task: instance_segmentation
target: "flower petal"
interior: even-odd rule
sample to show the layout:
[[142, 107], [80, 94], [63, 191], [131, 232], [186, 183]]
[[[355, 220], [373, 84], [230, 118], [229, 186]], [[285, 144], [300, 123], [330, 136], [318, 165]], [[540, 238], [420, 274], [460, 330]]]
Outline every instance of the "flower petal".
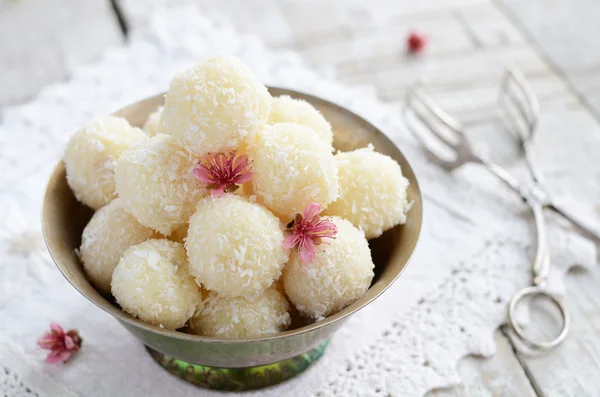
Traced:
[[75, 344], [72, 337], [68, 335], [67, 334], [64, 338], [64, 344], [66, 349], [71, 350], [75, 347]]
[[52, 363], [50, 364], [62, 362], [63, 363], [69, 360], [70, 357], [72, 353], [68, 350], [52, 350], [47, 356], [45, 360], [48, 363]]
[[253, 172], [249, 171], [237, 177], [234, 182], [237, 184], [242, 184], [247, 182], [250, 181], [253, 175]]
[[220, 187], [222, 188], [215, 188], [211, 190], [211, 197], [214, 198], [219, 198], [223, 196], [224, 192], [224, 188]]
[[202, 183], [207, 185], [213, 183], [214, 183], [214, 179], [208, 168], [203, 164], [199, 164], [193, 171], [193, 175]]
[[294, 233], [289, 235], [284, 239], [283, 246], [286, 249], [291, 249], [296, 246], [299, 242], [301, 237], [299, 233]]
[[240, 173], [249, 165], [249, 161], [247, 156], [245, 155], [238, 155], [240, 156], [232, 155], [235, 156], [232, 160], [232, 171], [234, 175]]
[[300, 256], [301, 261], [304, 263], [309, 263], [313, 261], [316, 253], [316, 246], [310, 238], [302, 238], [302, 239], [298, 247], [298, 251]]
[[51, 331], [55, 332], [61, 335], [64, 334], [64, 331], [62, 327], [57, 323], [51, 323], [50, 326]]
[[53, 333], [46, 333], [37, 340], [37, 342], [38, 346], [44, 349], [53, 349], [57, 344], [60, 345], [60, 338], [58, 337]]
[[315, 248], [313, 247], [309, 248], [299, 249], [299, 253], [300, 259], [303, 263], [311, 263], [314, 259], [316, 252]]
[[318, 216], [321, 211], [321, 207], [319, 203], [313, 202], [305, 209], [304, 216], [304, 220], [308, 222], [310, 222], [316, 216]]

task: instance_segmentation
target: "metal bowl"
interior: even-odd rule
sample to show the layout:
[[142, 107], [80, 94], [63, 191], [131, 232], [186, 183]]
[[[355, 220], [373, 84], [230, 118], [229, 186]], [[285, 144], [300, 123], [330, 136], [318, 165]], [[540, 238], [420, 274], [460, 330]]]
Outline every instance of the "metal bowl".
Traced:
[[[319, 110], [332, 125], [335, 137], [333, 146], [344, 151], [360, 148], [372, 143], [377, 151], [392, 157], [401, 165], [403, 174], [410, 182], [408, 197], [414, 203], [406, 224], [396, 227], [370, 242], [375, 268], [375, 277], [369, 290], [363, 297], [341, 311], [321, 321], [267, 337], [230, 340], [200, 336], [164, 329], [146, 323], [123, 312], [115, 302], [103, 296], [93, 288], [87, 279], [75, 251], [79, 247], [82, 231], [94, 212], [76, 200], [66, 181], [65, 168], [62, 162], [58, 163], [49, 181], [44, 198], [42, 213], [43, 234], [49, 251], [57, 266], [69, 282], [84, 296], [100, 308], [113, 316], [131, 333], [150, 348], [176, 359], [206, 366], [228, 368], [239, 368], [265, 365], [294, 357], [323, 345], [342, 324], [346, 318], [372, 302], [394, 282], [405, 268], [417, 244], [422, 224], [422, 198], [415, 175], [403, 154], [382, 132], [366, 121], [348, 110], [325, 100], [291, 90], [270, 88], [272, 96], [287, 95], [306, 100]], [[157, 95], [119, 110], [114, 114], [125, 118], [133, 125], [140, 126], [157, 107], [163, 104], [164, 95]]]

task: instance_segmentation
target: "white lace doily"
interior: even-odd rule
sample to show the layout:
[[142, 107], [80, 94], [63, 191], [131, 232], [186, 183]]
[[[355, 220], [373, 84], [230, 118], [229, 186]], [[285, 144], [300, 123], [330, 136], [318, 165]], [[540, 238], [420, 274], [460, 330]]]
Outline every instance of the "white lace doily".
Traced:
[[[95, 116], [108, 113], [129, 103], [165, 90], [173, 73], [216, 53], [231, 53], [241, 58], [269, 84], [292, 88], [324, 97], [351, 109], [380, 127], [405, 152], [419, 179], [425, 199], [425, 220], [420, 244], [410, 266], [395, 285], [371, 305], [353, 316], [333, 339], [324, 357], [303, 375], [274, 388], [244, 394], [260, 396], [419, 396], [434, 388], [458, 383], [456, 364], [465, 354], [494, 354], [493, 331], [505, 320], [507, 300], [529, 282], [532, 235], [526, 210], [521, 201], [478, 167], [466, 167], [451, 175], [428, 163], [402, 124], [400, 106], [379, 102], [370, 87], [345, 87], [310, 70], [296, 53], [268, 50], [258, 38], [238, 34], [230, 25], [201, 18], [195, 8], [173, 8], [156, 12], [148, 27], [133, 32], [129, 46], [108, 51], [100, 63], [75, 71], [70, 82], [46, 88], [33, 103], [5, 110], [0, 128], [0, 144], [3, 148], [0, 160], [0, 211], [3, 221], [0, 234], [0, 394], [11, 396], [160, 396], [174, 394], [181, 397], [198, 395], [197, 388], [168, 374], [150, 359], [142, 346], [111, 317], [80, 296], [54, 268], [40, 238], [39, 209], [46, 180], [72, 131]], [[561, 293], [561, 278], [572, 265], [591, 266], [596, 260], [595, 245], [561, 227], [551, 218], [549, 222], [553, 264], [551, 288]], [[84, 340], [81, 352], [64, 367], [43, 364], [44, 353], [34, 343], [53, 321], [79, 330]], [[597, 187], [566, 182], [563, 173], [560, 180], [549, 178], [548, 185], [564, 198], [598, 196]], [[599, 175], [600, 164], [581, 158], [581, 169], [568, 172]], [[569, 146], [569, 136], [549, 136], [556, 148]], [[553, 169], [552, 154], [539, 155], [542, 170]], [[203, 391], [202, 395], [220, 397], [221, 393]]]

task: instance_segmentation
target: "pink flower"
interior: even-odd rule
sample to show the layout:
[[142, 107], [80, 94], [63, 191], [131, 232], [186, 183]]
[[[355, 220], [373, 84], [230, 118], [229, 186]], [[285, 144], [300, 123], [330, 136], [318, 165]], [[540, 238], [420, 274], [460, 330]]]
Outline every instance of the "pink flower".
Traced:
[[409, 53], [415, 54], [421, 52], [425, 47], [427, 43], [427, 36], [421, 33], [415, 32], [411, 32], [408, 37], [406, 42]]
[[319, 215], [321, 211], [321, 206], [317, 203], [312, 203], [305, 209], [304, 216], [297, 214], [296, 218], [288, 226], [287, 235], [284, 241], [284, 248], [291, 249], [297, 245], [301, 261], [305, 263], [309, 263], [313, 261], [316, 253], [316, 245], [322, 244], [322, 238], [335, 238], [337, 232], [337, 228], [334, 222], [329, 219], [321, 219]]
[[214, 154], [209, 153], [206, 157], [205, 161], [200, 161], [193, 172], [195, 177], [210, 190], [212, 197], [221, 197], [226, 191], [231, 192], [236, 190], [240, 185], [249, 181], [253, 174], [249, 167], [251, 163], [246, 155], [238, 155], [235, 151], [231, 151], [228, 155], [221, 153]]
[[55, 323], [53, 323], [49, 326], [51, 331], [46, 333], [38, 339], [37, 343], [39, 347], [50, 351], [45, 360], [48, 363], [64, 363], [68, 361], [73, 353], [79, 350], [81, 346], [82, 340], [76, 330], [71, 330], [65, 333], [62, 327]]

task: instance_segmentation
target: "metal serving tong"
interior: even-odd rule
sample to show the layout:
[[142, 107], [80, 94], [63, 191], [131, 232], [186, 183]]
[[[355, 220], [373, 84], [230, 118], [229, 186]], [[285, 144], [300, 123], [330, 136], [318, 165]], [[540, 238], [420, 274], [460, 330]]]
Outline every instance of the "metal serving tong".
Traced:
[[[570, 319], [567, 309], [562, 300], [548, 292], [545, 285], [551, 266], [549, 253], [547, 247], [543, 209], [547, 208], [559, 214], [579, 228], [587, 236], [600, 242], [600, 235], [577, 219], [564, 209], [556, 205], [543, 186], [542, 177], [533, 160], [532, 142], [540, 114], [538, 101], [522, 73], [514, 68], [509, 68], [503, 76], [498, 104], [504, 120], [512, 134], [520, 143], [531, 178], [531, 183], [521, 183], [507, 171], [481, 154], [473, 150], [459, 122], [442, 109], [421, 87], [409, 87], [404, 112], [404, 118], [409, 129], [420, 142], [431, 160], [450, 171], [470, 162], [481, 164], [506, 185], [521, 196], [531, 209], [535, 222], [537, 238], [537, 247], [533, 265], [533, 276], [532, 285], [521, 290], [510, 301], [508, 311], [508, 322], [518, 339], [533, 351], [547, 351], [559, 345], [566, 337], [569, 329]], [[559, 309], [562, 320], [562, 327], [559, 333], [554, 339], [547, 341], [536, 340], [526, 335], [516, 316], [517, 306], [523, 299], [542, 296], [550, 300]]]

